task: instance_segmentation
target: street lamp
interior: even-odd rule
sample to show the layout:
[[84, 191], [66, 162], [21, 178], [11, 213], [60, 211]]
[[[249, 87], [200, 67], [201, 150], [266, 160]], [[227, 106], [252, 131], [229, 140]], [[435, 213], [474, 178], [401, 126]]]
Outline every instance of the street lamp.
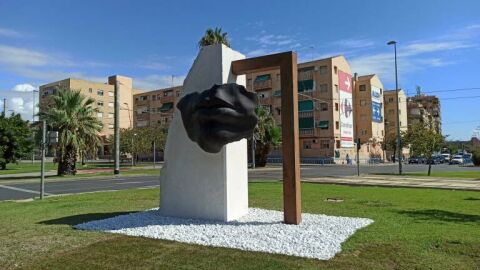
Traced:
[[400, 125], [399, 104], [399, 99], [398, 78], [397, 57], [397, 51], [396, 46], [397, 42], [395, 41], [390, 41], [386, 44], [389, 45], [393, 45], [394, 47], [395, 67], [395, 81], [396, 89], [395, 87], [396, 93], [396, 100], [397, 120], [397, 147], [398, 155], [399, 171], [399, 175], [403, 174], [402, 173], [402, 151], [401, 146]]

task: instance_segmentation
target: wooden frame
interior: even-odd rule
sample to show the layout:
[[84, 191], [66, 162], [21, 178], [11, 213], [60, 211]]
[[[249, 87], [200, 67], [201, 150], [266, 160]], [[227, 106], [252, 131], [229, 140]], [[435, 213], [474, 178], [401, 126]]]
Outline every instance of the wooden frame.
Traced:
[[297, 54], [292, 51], [247, 59], [232, 61], [232, 74], [239, 75], [265, 70], [280, 69], [281, 82], [282, 132], [283, 170], [283, 190], [284, 212], [284, 222], [288, 224], [299, 224], [301, 221], [301, 199], [300, 176], [299, 141], [298, 110]]

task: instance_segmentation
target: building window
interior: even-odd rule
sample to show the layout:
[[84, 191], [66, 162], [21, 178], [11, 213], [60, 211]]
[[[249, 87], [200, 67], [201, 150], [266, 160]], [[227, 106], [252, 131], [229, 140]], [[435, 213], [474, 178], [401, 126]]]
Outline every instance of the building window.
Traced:
[[113, 108], [114, 107], [114, 103], [113, 102], [109, 102], [108, 105], [108, 107], [112, 107]]
[[97, 118], [103, 118], [103, 113], [101, 112], [97, 112]]
[[321, 129], [323, 130], [327, 130], [329, 127], [329, 121], [319, 121], [317, 126]]
[[113, 97], [114, 96], [114, 92], [113, 91], [109, 91], [108, 93], [109, 97]]
[[144, 101], [148, 100], [148, 96], [140, 96], [139, 100], [140, 98], [140, 101]]
[[97, 91], [97, 95], [101, 96], [105, 95], [104, 94], [103, 90], [98, 89]]
[[301, 112], [309, 111], [313, 111], [314, 108], [313, 101], [309, 100], [303, 100], [298, 102], [298, 111]]
[[91, 89], [90, 87], [88, 91], [90, 92], [88, 93], [90, 93], [94, 92], [93, 91], [92, 87]]
[[366, 100], [362, 99], [360, 101], [360, 106], [366, 106]]
[[339, 86], [336, 84], [334, 85], [335, 91], [336, 92], [338, 93], [339, 91]]
[[380, 94], [383, 94], [383, 89], [380, 88]]
[[109, 129], [114, 129], [114, 124], [110, 124], [108, 125]]
[[334, 74], [337, 74], [338, 70], [337, 66], [334, 66]]
[[97, 106], [104, 106], [104, 105], [103, 101], [98, 101], [97, 104]]
[[320, 140], [320, 148], [323, 149], [329, 149], [330, 147], [329, 148], [330, 144], [330, 141], [328, 140]]
[[336, 140], [336, 148], [341, 148], [341, 144], [340, 140]]
[[273, 96], [278, 97], [282, 96], [281, 95], [281, 90], [276, 90], [273, 92]]
[[319, 91], [322, 92], [328, 92], [328, 84], [320, 84], [319, 87]]
[[363, 85], [359, 85], [359, 91], [366, 91], [366, 85], [362, 84]]
[[335, 103], [335, 111], [339, 111], [339, 103]]
[[366, 118], [367, 118], [365, 114], [361, 114], [360, 116], [360, 120], [366, 120]]
[[335, 127], [338, 131], [339, 127], [339, 121], [336, 121], [335, 123]]
[[394, 100], [391, 96], [388, 100], [389, 104], [390, 103], [394, 102]]
[[306, 149], [312, 149], [311, 142], [312, 141], [303, 141], [303, 148]]
[[108, 116], [108, 118], [114, 118], [114, 113], [109, 113]]
[[155, 101], [157, 99], [157, 95], [152, 95], [152, 101]]
[[328, 111], [328, 104], [326, 103], [320, 103], [320, 110], [323, 111]]
[[277, 112], [278, 115], [281, 115], [281, 108], [277, 107], [278, 108], [275, 108]]
[[302, 92], [313, 91], [315, 87], [315, 84], [314, 80], [300, 80], [302, 81], [298, 81], [298, 92]]
[[319, 69], [319, 73], [322, 74], [327, 74], [328, 72], [328, 67], [326, 66], [320, 66]]
[[279, 81], [280, 81], [280, 74], [276, 74], [276, 80]]
[[389, 109], [388, 112], [388, 114], [394, 114], [394, 109]]

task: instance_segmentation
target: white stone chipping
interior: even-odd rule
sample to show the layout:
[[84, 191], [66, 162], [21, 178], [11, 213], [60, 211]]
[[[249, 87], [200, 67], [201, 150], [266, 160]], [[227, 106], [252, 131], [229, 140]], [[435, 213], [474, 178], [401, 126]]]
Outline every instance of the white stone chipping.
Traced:
[[298, 225], [288, 225], [283, 223], [283, 212], [254, 208], [249, 208], [248, 214], [235, 221], [226, 222], [162, 216], [157, 209], [152, 209], [142, 212], [135, 213], [84, 223], [73, 227], [84, 230], [96, 230], [127, 235], [176, 241], [185, 243], [238, 249], [242, 250], [263, 252], [326, 260], [333, 258], [335, 254], [341, 251], [341, 244], [358, 230], [373, 223], [372, 219], [329, 216], [316, 214], [302, 214], [302, 223]]

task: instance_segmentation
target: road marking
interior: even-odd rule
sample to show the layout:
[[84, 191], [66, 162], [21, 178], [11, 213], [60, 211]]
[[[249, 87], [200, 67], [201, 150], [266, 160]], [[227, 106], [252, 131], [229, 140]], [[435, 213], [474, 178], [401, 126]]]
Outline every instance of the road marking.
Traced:
[[[26, 189], [19, 188], [10, 186], [0, 185], [0, 188], [2, 188], [18, 191], [29, 193], [36, 194], [41, 194], [39, 193], [41, 192], [37, 191]], [[43, 194], [49, 196], [52, 195], [54, 194], [46, 193], [46, 192]]]

